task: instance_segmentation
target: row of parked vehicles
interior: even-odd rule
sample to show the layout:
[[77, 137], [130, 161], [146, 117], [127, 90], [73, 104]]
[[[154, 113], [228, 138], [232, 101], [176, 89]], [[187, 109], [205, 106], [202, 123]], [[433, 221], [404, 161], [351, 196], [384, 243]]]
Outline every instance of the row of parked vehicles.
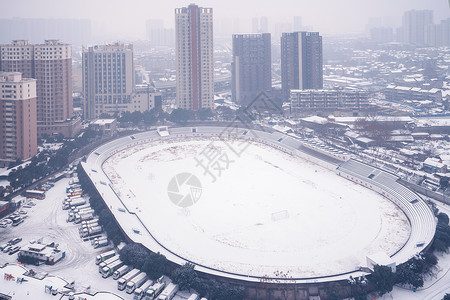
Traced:
[[11, 255], [18, 252], [19, 251], [21, 247], [17, 245], [15, 245], [22, 241], [22, 238], [18, 237], [18, 238], [11, 239], [10, 241], [2, 245], [0, 245], [0, 249], [3, 253], [7, 253], [10, 255]]
[[[125, 265], [116, 254], [114, 250], [112, 250], [96, 256], [95, 262], [99, 267], [99, 273], [105, 278], [112, 276], [113, 280], [117, 280], [117, 286], [118, 290], [125, 290], [125, 293], [132, 294], [134, 300], [139, 300], [143, 299], [148, 300], [171, 300], [179, 290], [178, 284], [169, 283], [167, 284], [163, 276], [156, 280], [155, 282], [148, 278], [146, 273], [130, 266]], [[187, 300], [199, 300], [200, 298], [198, 294], [194, 293]], [[200, 300], [206, 300], [204, 297]]]
[[84, 194], [80, 184], [79, 183], [77, 177], [73, 177], [66, 189], [66, 196], [62, 203], [63, 210], [68, 210], [68, 215], [67, 222], [73, 222], [76, 224], [80, 224], [79, 233], [81, 238], [86, 239], [90, 239], [95, 248], [105, 246], [109, 244], [107, 239], [101, 235], [103, 231], [99, 223], [94, 211], [90, 205], [89, 200]]

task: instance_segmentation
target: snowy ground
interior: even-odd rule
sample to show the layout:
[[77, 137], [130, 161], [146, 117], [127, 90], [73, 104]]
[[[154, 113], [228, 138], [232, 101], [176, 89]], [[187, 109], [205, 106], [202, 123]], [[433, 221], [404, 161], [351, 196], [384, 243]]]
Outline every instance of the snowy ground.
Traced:
[[[68, 185], [69, 179], [62, 179], [56, 183], [55, 187], [48, 191], [45, 200], [32, 200], [37, 204], [31, 208], [22, 208], [28, 212], [27, 217], [23, 223], [16, 227], [9, 225], [5, 228], [0, 228], [0, 244], [4, 244], [12, 238], [20, 237], [24, 240], [17, 245], [24, 246], [29, 242], [43, 237], [45, 241], [54, 241], [60, 244], [59, 248], [66, 251], [66, 258], [54, 265], [29, 266], [25, 265], [24, 267], [33, 269], [37, 273], [47, 272], [53, 279], [36, 280], [26, 277], [30, 281], [19, 284], [13, 282], [5, 281], [0, 277], [0, 292], [9, 295], [15, 295], [15, 299], [55, 299], [55, 296], [43, 293], [48, 280], [56, 280], [55, 286], [62, 286], [69, 282], [75, 281], [76, 292], [86, 291], [90, 285], [90, 293], [100, 293], [94, 297], [87, 297], [87, 299], [133, 299], [130, 295], [117, 290], [117, 282], [110, 278], [104, 280], [98, 272], [98, 267], [94, 262], [95, 256], [109, 248], [94, 249], [89, 242], [82, 242], [78, 233], [78, 226], [72, 223], [66, 223], [67, 211], [62, 211], [62, 201], [65, 195], [65, 190]], [[16, 277], [24, 277], [22, 268], [17, 266], [8, 266], [0, 270], [0, 274], [11, 273]], [[0, 266], [5, 263], [17, 264], [17, 254], [11, 255], [0, 252]], [[121, 296], [105, 296], [104, 291], [111, 292]], [[57, 299], [63, 295], [60, 294]]]
[[[409, 235], [409, 224], [403, 212], [390, 202], [372, 191], [346, 180], [327, 170], [298, 158], [294, 158], [266, 146], [252, 144], [239, 157], [226, 148], [223, 142], [213, 142], [219, 151], [229, 157], [220, 156], [221, 172], [217, 170], [218, 165], [211, 165], [211, 170], [216, 180], [196, 163], [195, 157], [206, 163], [209, 141], [183, 141], [171, 143], [156, 143], [138, 146], [118, 153], [105, 162], [104, 169], [114, 184], [114, 188], [129, 210], [137, 213], [157, 240], [171, 250], [196, 263], [226, 271], [259, 276], [271, 276], [277, 271], [283, 271], [293, 277], [315, 277], [351, 271], [365, 264], [366, 255], [382, 251], [392, 255], [404, 244]], [[169, 181], [178, 173], [191, 173], [200, 179], [202, 186], [201, 195], [198, 202], [187, 208], [181, 208], [170, 202], [167, 190]], [[190, 193], [189, 186], [182, 185], [179, 194]], [[281, 217], [277, 222], [272, 216]]]

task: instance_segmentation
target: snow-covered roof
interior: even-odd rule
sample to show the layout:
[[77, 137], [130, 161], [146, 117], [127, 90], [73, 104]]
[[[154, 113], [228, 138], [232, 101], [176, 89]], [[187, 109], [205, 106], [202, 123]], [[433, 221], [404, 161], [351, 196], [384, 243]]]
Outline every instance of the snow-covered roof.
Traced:
[[379, 252], [367, 256], [367, 258], [379, 265], [386, 266], [388, 266], [394, 263], [396, 263], [384, 252]]
[[329, 123], [327, 122], [329, 121], [325, 118], [317, 116], [309, 116], [311, 117], [306, 117], [301, 119], [301, 120], [312, 123], [321, 124], [321, 125]]
[[115, 122], [117, 120], [115, 119], [98, 119], [91, 124], [99, 125], [102, 125], [111, 124]]
[[438, 168], [443, 168], [445, 165], [438, 160], [439, 159], [433, 158], [427, 158], [423, 163], [428, 165], [431, 166]]

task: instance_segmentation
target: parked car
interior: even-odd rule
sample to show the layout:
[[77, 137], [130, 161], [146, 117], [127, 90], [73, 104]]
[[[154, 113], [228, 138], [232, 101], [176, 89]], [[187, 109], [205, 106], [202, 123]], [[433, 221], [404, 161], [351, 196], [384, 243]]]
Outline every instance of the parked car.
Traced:
[[3, 249], [2, 252], [5, 253], [9, 252], [11, 250], [12, 246], [10, 245], [9, 245]]
[[13, 246], [15, 247], [12, 247], [8, 253], [10, 255], [11, 255], [19, 251], [21, 247], [17, 246]]
[[14, 245], [22, 241], [22, 238], [18, 237], [16, 238], [12, 239], [8, 242], [12, 245]]

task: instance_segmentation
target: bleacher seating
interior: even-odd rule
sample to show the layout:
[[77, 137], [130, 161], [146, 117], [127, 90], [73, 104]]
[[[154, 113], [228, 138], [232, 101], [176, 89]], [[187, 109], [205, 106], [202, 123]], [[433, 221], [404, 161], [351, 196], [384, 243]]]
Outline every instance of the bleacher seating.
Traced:
[[340, 164], [338, 170], [351, 176], [370, 183], [384, 191], [391, 199], [393, 196], [410, 221], [411, 231], [409, 240], [406, 243], [398, 252], [392, 255], [395, 261], [400, 262], [404, 262], [419, 252], [431, 242], [435, 234], [436, 221], [433, 213], [424, 200], [417, 194], [398, 182], [399, 178], [395, 175], [383, 170], [379, 169], [358, 161], [352, 159], [348, 161]]

